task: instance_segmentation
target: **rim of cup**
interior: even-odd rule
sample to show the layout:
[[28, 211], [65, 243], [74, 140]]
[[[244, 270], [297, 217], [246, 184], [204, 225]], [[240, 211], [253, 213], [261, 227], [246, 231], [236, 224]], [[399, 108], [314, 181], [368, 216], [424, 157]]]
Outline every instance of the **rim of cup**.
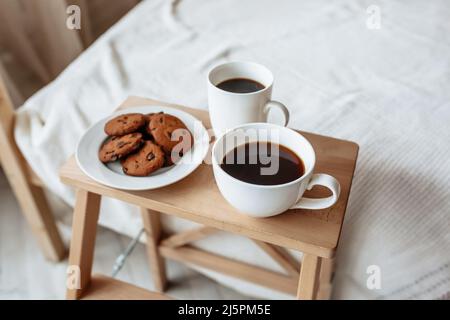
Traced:
[[[315, 165], [316, 160], [316, 156], [315, 151], [311, 144], [303, 135], [296, 131], [287, 127], [282, 126], [274, 124], [262, 122], [256, 122], [254, 123], [248, 123], [239, 125], [232, 128], [228, 130], [219, 137], [215, 142], [212, 149], [212, 162], [213, 166], [217, 166], [220, 170], [233, 180], [244, 185], [251, 186], [264, 189], [268, 189], [288, 186], [297, 183], [301, 180], [308, 175], [313, 172]], [[291, 132], [296, 134], [305, 143], [309, 146], [312, 153], [312, 165], [304, 172], [302, 176], [292, 181], [286, 183], [273, 185], [262, 185], [245, 182], [234, 177], [229, 174], [224, 170], [220, 167], [219, 161], [222, 161], [216, 159], [216, 149], [219, 143], [221, 143], [226, 136], [234, 131], [247, 128], [253, 126], [257, 126], [259, 130], [260, 126], [274, 128], [282, 130], [287, 130]], [[303, 157], [302, 157], [296, 153], [295, 154], [303, 161]], [[282, 142], [278, 144], [283, 145]]]
[[[272, 87], [274, 81], [274, 77], [272, 72], [268, 68], [261, 64], [255, 62], [247, 61], [232, 61], [220, 64], [214, 67], [208, 72], [207, 79], [208, 83], [215, 88], [221, 92], [226, 94], [233, 95], [243, 95], [241, 96], [259, 94], [268, 90]], [[211, 79], [214, 73], [218, 72], [223, 69], [235, 64], [242, 64], [251, 65], [263, 69], [269, 76], [270, 74], [270, 79], [269, 84], [263, 83], [264, 87], [263, 89], [257, 91], [245, 93], [240, 93], [230, 92], [222, 89], [217, 86]], [[261, 81], [254, 79], [250, 79], [259, 82]], [[227, 80], [222, 80], [225, 81]]]

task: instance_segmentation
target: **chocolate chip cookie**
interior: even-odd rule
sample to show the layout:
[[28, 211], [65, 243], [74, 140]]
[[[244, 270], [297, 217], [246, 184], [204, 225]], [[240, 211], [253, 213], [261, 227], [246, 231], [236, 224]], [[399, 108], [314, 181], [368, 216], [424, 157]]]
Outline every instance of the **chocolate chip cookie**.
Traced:
[[176, 151], [179, 156], [183, 156], [182, 152], [187, 152], [192, 147], [193, 139], [191, 134], [183, 122], [175, 116], [162, 113], [152, 114], [154, 115], [149, 115], [149, 122], [147, 126], [147, 132], [151, 134], [156, 144], [160, 146], [167, 155], [171, 155], [172, 151], [176, 145], [177, 149]]
[[135, 113], [126, 114], [120, 115], [112, 119], [105, 124], [104, 130], [107, 135], [114, 136], [120, 136], [135, 132], [146, 125], [146, 118], [143, 114]]
[[141, 133], [133, 133], [122, 136], [117, 136], [111, 137], [106, 140], [101, 147], [99, 151], [99, 158], [101, 162], [106, 163], [115, 161], [122, 158], [127, 155], [138, 149], [141, 145], [143, 141]]
[[159, 169], [163, 166], [164, 162], [164, 153], [159, 146], [150, 141], [145, 141], [142, 148], [138, 151], [121, 160], [122, 167], [125, 174], [132, 176], [147, 176], [153, 172]]

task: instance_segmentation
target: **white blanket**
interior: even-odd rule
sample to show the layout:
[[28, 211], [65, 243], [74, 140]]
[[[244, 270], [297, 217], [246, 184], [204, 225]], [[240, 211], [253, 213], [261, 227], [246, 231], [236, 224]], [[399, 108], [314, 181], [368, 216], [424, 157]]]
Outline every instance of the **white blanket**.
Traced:
[[[109, 114], [129, 95], [149, 97], [190, 106], [207, 108], [205, 76], [209, 68], [224, 61], [235, 60], [257, 61], [269, 67], [275, 74], [274, 98], [284, 102], [291, 111], [290, 127], [356, 141], [360, 146], [360, 154], [339, 250], [334, 298], [439, 298], [450, 291], [450, 27], [449, 23], [450, 5], [447, 1], [375, 1], [380, 10], [380, 29], [370, 29], [365, 24], [370, 15], [365, 11], [372, 1], [263, 1], [259, 0], [173, 1], [144, 1], [73, 62], [61, 76], [27, 101], [18, 113], [16, 135], [19, 147], [32, 167], [53, 192], [70, 204], [74, 202], [74, 193], [58, 181], [58, 168], [75, 150], [76, 143], [90, 125]], [[220, 234], [197, 245], [213, 251], [275, 269], [279, 268], [248, 240], [232, 235]], [[101, 223], [119, 232], [134, 235], [142, 224], [137, 210], [117, 201], [106, 201], [102, 208]], [[248, 294], [271, 299], [285, 296], [239, 281], [209, 273], [213, 277]], [[372, 290], [367, 287], [367, 267], [377, 265], [381, 271], [381, 288]], [[190, 227], [188, 222], [171, 219], [165, 222], [166, 228], [179, 230]]]

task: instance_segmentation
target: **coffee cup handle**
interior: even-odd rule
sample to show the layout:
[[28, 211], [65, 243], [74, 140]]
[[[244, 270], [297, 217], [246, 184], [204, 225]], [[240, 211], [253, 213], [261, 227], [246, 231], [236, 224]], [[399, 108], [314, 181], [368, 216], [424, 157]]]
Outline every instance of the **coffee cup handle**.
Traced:
[[289, 121], [289, 112], [285, 105], [277, 101], [272, 100], [268, 102], [267, 102], [264, 108], [264, 113], [266, 118], [265, 121], [267, 122], [268, 117], [269, 113], [272, 108], [276, 108], [282, 111], [283, 114], [285, 119], [284, 124], [283, 126], [287, 126], [287, 125]]
[[310, 190], [316, 185], [326, 186], [325, 187], [332, 191], [332, 195], [328, 197], [324, 198], [315, 199], [302, 197], [291, 209], [309, 209], [313, 210], [324, 209], [333, 206], [337, 201], [339, 197], [340, 193], [340, 185], [338, 181], [333, 177], [329, 175], [325, 174], [314, 174], [311, 179], [307, 187], [307, 190]]

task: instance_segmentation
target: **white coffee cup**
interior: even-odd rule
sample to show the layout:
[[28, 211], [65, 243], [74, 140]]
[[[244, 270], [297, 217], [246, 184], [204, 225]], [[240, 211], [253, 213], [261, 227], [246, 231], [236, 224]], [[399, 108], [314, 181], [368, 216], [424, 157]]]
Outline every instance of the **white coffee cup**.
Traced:
[[[284, 116], [284, 125], [286, 126], [289, 120], [289, 111], [282, 103], [271, 100], [272, 89], [274, 78], [272, 72], [265, 67], [259, 64], [251, 62], [229, 62], [215, 67], [208, 73], [208, 99], [209, 111], [212, 127], [216, 135], [219, 136], [227, 130], [241, 124], [255, 122], [266, 122], [270, 111], [274, 108], [280, 109]], [[264, 85], [264, 89], [249, 93], [235, 93], [223, 90], [216, 86], [226, 80], [234, 79], [235, 78], [244, 78], [256, 81]]]
[[[212, 150], [212, 161], [214, 176], [220, 192], [229, 203], [239, 211], [254, 217], [268, 217], [282, 213], [289, 209], [322, 209], [330, 207], [336, 203], [340, 194], [340, 183], [333, 177], [326, 174], [313, 174], [316, 158], [314, 150], [309, 141], [296, 131], [277, 125], [265, 123], [249, 123], [233, 128], [219, 138], [215, 143]], [[223, 170], [220, 165], [225, 155], [236, 147], [242, 144], [242, 140], [246, 143], [261, 141], [282, 145], [295, 153], [302, 161], [304, 165], [304, 174], [296, 180], [287, 183], [276, 185], [260, 185], [244, 182], [233, 177]], [[314, 199], [303, 197], [305, 190], [309, 190], [316, 185], [326, 186], [333, 193], [329, 197]]]

